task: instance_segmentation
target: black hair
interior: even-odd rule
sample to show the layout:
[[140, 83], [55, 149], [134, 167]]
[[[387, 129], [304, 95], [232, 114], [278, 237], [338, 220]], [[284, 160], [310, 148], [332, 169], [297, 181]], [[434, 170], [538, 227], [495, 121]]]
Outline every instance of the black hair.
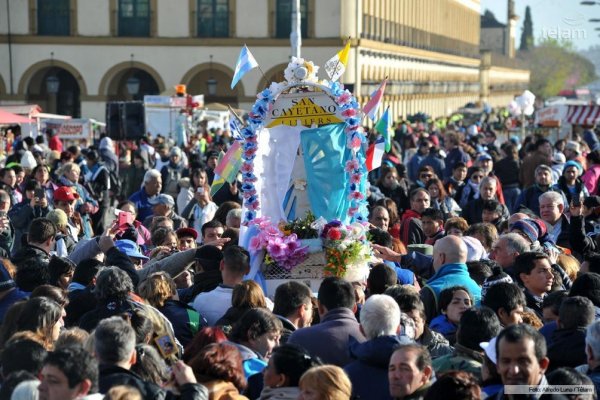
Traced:
[[100, 302], [115, 301], [120, 301], [124, 300], [128, 297], [129, 293], [134, 291], [134, 286], [132, 280], [126, 272], [117, 267], [109, 267], [100, 272], [96, 280], [96, 285], [94, 291], [95, 296]]
[[544, 253], [540, 252], [526, 252], [520, 254], [516, 257], [514, 267], [515, 273], [517, 277], [522, 273], [529, 275], [536, 266], [535, 261], [540, 260], [549, 260], [549, 256]]
[[277, 373], [285, 375], [288, 379], [287, 386], [292, 387], [297, 387], [301, 376], [309, 369], [315, 366], [321, 365], [321, 361], [311, 356], [306, 349], [298, 345], [288, 343], [275, 348], [271, 355], [271, 360], [273, 361], [273, 365]]
[[78, 384], [87, 379], [91, 381], [91, 387], [88, 393], [91, 394], [96, 393], [98, 389], [98, 384], [99, 372], [98, 363], [90, 353], [81, 347], [77, 346], [71, 346], [58, 349], [48, 354], [48, 355], [43, 365], [52, 365], [59, 369], [67, 378], [69, 387], [73, 388]]
[[97, 274], [99, 270], [104, 264], [100, 261], [92, 258], [81, 260], [75, 268], [74, 274], [71, 282], [75, 282], [85, 286], [89, 286]]
[[205, 230], [208, 228], [218, 228], [220, 227], [224, 229], [224, 225], [220, 222], [218, 220], [212, 219], [214, 220], [209, 221], [202, 225], [201, 230], [202, 235], [204, 238], [205, 234]]
[[377, 244], [388, 248], [392, 248], [393, 242], [393, 238], [390, 233], [378, 228], [370, 228], [369, 233], [371, 243]]
[[472, 308], [465, 311], [461, 318], [457, 334], [457, 343], [470, 349], [478, 351], [480, 350], [479, 342], [488, 342], [497, 335], [501, 328], [500, 322], [495, 312], [489, 308], [484, 307]]
[[76, 266], [72, 261], [65, 257], [61, 257], [53, 255], [50, 259], [48, 266], [50, 281], [52, 285], [58, 286], [58, 281], [63, 274], [68, 274], [75, 271]]
[[14, 371], [5, 377], [0, 388], [0, 399], [5, 400], [10, 400], [13, 392], [16, 387], [21, 383], [25, 381], [36, 380], [39, 378], [28, 371]]
[[395, 270], [391, 267], [383, 263], [379, 263], [372, 266], [369, 273], [367, 280], [368, 287], [370, 296], [371, 295], [384, 293], [387, 288], [392, 286], [396, 284], [398, 280], [397, 274]]
[[501, 341], [504, 340], [510, 343], [517, 343], [526, 339], [531, 339], [534, 343], [534, 349], [537, 360], [540, 361], [547, 356], [547, 348], [546, 341], [543, 335], [529, 324], [518, 324], [509, 326], [502, 330], [498, 336], [496, 342], [496, 352], [498, 359], [502, 357], [499, 351]]
[[500, 309], [504, 309], [509, 314], [519, 306], [525, 306], [526, 302], [523, 292], [519, 286], [513, 283], [505, 282], [502, 282], [495, 284], [488, 288], [481, 302], [481, 305], [488, 307], [496, 313], [498, 313]]
[[275, 315], [265, 308], [255, 308], [247, 311], [241, 317], [233, 326], [229, 336], [232, 341], [238, 343], [246, 342], [257, 338], [263, 334], [276, 331], [280, 332], [282, 329], [282, 323]]
[[482, 260], [470, 261], [466, 263], [469, 275], [479, 286], [482, 286], [486, 279], [492, 275], [493, 273], [492, 269], [495, 263], [493, 260], [488, 260], [480, 259]]
[[275, 292], [273, 313], [285, 317], [292, 315], [300, 306], [306, 304], [310, 307], [312, 307], [311, 302], [312, 293], [309, 287], [303, 283], [295, 281], [288, 281], [278, 286]]
[[244, 275], [248, 273], [249, 269], [250, 256], [247, 250], [237, 245], [229, 246], [223, 250], [223, 262], [224, 266], [227, 270], [240, 275]]
[[466, 163], [462, 162], [458, 162], [454, 165], [453, 170], [455, 170], [459, 168], [467, 168], [467, 167]]
[[416, 196], [419, 192], [423, 192], [427, 194], [428, 197], [429, 195], [429, 193], [425, 188], [420, 187], [413, 189], [410, 193], [409, 198], [412, 202]]
[[454, 287], [447, 288], [441, 291], [438, 302], [439, 307], [438, 312], [442, 313], [441, 312], [446, 310], [448, 306], [452, 301], [455, 292], [459, 291], [463, 291], [467, 293], [472, 303], [473, 303], [473, 297], [467, 288], [463, 286], [452, 286]]
[[415, 363], [419, 371], [423, 371], [426, 366], [432, 367], [432, 359], [429, 351], [427, 347], [421, 344], [417, 343], [405, 343], [399, 345], [394, 348], [394, 352], [399, 351], [408, 351], [413, 350], [417, 352], [417, 358]]
[[390, 287], [385, 290], [384, 294], [391, 296], [398, 304], [402, 313], [407, 313], [413, 310], [417, 310], [422, 313], [422, 317], [425, 318], [424, 305], [422, 301], [418, 292], [412, 287], [401, 285], [395, 285]]
[[421, 214], [421, 218], [426, 217], [430, 218], [433, 220], [438, 220], [443, 222], [444, 221], [444, 217], [442, 211], [438, 209], [430, 207], [430, 208], [425, 209]]
[[596, 307], [600, 307], [600, 274], [594, 273], [583, 273], [577, 277], [573, 283], [569, 292], [569, 296], [582, 296], [587, 298], [591, 300]]
[[560, 328], [569, 329], [584, 328], [591, 324], [595, 318], [595, 308], [592, 302], [587, 298], [580, 296], [571, 296], [573, 297], [568, 297], [563, 300], [560, 306], [559, 313], [559, 322]]
[[589, 272], [598, 273], [600, 273], [600, 253], [594, 252], [589, 252], [584, 255], [584, 261], [588, 261], [588, 266]]
[[500, 217], [502, 216], [503, 208], [502, 204], [496, 200], [492, 199], [488, 200], [483, 200], [482, 210], [497, 213]]
[[464, 371], [451, 371], [441, 374], [428, 390], [423, 400], [438, 400], [453, 399], [472, 400], [481, 399], [481, 389], [476, 379], [471, 373]]
[[591, 386], [595, 384], [592, 381], [588, 376], [581, 373], [574, 368], [566, 367], [561, 367], [551, 372], [546, 375], [547, 380], [549, 385], [558, 385], [562, 386], [566, 385], [581, 386]]
[[338, 277], [327, 277], [322, 282], [318, 291], [318, 297], [319, 303], [325, 307], [329, 311], [338, 308], [347, 308], [352, 310], [355, 305], [355, 295], [353, 286], [347, 281]]
[[43, 367], [43, 363], [46, 357], [47, 352], [43, 346], [38, 342], [27, 339], [23, 339], [9, 342], [2, 351], [0, 359], [1, 370], [4, 377], [8, 376], [12, 372], [21, 370], [29, 372], [37, 376]]
[[561, 304], [564, 299], [568, 297], [569, 293], [565, 290], [561, 290], [552, 292], [545, 296], [542, 303], [542, 309], [551, 307], [551, 312], [558, 317]]
[[152, 337], [153, 331], [153, 323], [145, 311], [136, 309], [124, 315], [131, 324], [135, 332], [136, 338], [136, 344], [142, 344], [147, 343], [148, 339]]
[[15, 281], [17, 286], [24, 291], [30, 292], [40, 285], [48, 284], [50, 280], [48, 265], [39, 261], [41, 260], [30, 258], [18, 263]]
[[552, 145], [550, 141], [547, 139], [543, 138], [539, 138], [534, 144], [534, 148], [535, 150], [539, 149], [539, 148], [547, 143], [551, 145]]
[[54, 223], [50, 220], [46, 218], [36, 218], [31, 222], [27, 236], [28, 243], [43, 243], [50, 239], [50, 238], [55, 237], [57, 233], [57, 229]]

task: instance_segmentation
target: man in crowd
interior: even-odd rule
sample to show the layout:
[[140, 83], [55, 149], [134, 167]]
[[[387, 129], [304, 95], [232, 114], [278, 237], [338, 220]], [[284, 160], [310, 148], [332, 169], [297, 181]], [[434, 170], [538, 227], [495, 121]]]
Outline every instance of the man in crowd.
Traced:
[[437, 241], [445, 236], [444, 225], [444, 220], [442, 211], [438, 209], [432, 208], [427, 208], [422, 212], [421, 217], [422, 229], [427, 238], [424, 243], [427, 244], [434, 245]]
[[[389, 398], [388, 392], [389, 388], [388, 369], [389, 361], [395, 349], [403, 340], [398, 335], [400, 328], [400, 310], [398, 305], [392, 297], [379, 294], [368, 298], [361, 310], [360, 317], [360, 328], [368, 341], [361, 343], [354, 338], [350, 338], [350, 354], [354, 361], [343, 368], [351, 380], [354, 395], [360, 398], [373, 398], [382, 399]], [[404, 337], [404, 342], [412, 342], [408, 337]], [[375, 353], [378, 357], [373, 357]]]
[[173, 226], [175, 230], [187, 227], [187, 221], [180, 216], [176, 214], [174, 210], [175, 204], [173, 197], [167, 194], [158, 194], [153, 198], [148, 200], [148, 202], [152, 207], [152, 215], [148, 216], [143, 222], [144, 226], [149, 227], [151, 226], [152, 220], [155, 217], [161, 216], [170, 218], [173, 222]]
[[202, 226], [201, 231], [203, 240], [203, 244], [209, 244], [214, 245], [222, 249], [223, 243], [219, 242], [222, 237], [224, 232], [224, 228], [222, 224], [218, 221], [213, 219], [213, 220], [207, 222]]
[[161, 192], [162, 184], [162, 178], [159, 171], [152, 169], [146, 172], [144, 176], [142, 188], [131, 196], [129, 200], [134, 203], [138, 213], [137, 218], [138, 221], [143, 222], [153, 213], [153, 205], [148, 201]]
[[400, 239], [405, 245], [416, 244], [421, 244], [425, 242], [426, 238], [422, 228], [421, 217], [421, 213], [430, 206], [430, 194], [423, 188], [417, 188], [412, 191], [410, 195], [410, 201], [411, 209], [405, 211], [402, 217], [400, 229]]
[[226, 248], [223, 252], [223, 258], [220, 264], [220, 269], [223, 283], [213, 290], [209, 292], [201, 293], [194, 299], [193, 306], [199, 314], [205, 317], [209, 325], [213, 326], [225, 313], [231, 306], [231, 300], [234, 287], [242, 282], [244, 277], [249, 271], [249, 265], [250, 257], [248, 252], [241, 247], [233, 245]]
[[382, 230], [387, 232], [389, 227], [390, 219], [389, 214], [386, 208], [382, 206], [376, 206], [371, 210], [369, 220], [370, 224]]
[[303, 328], [311, 325], [313, 316], [312, 295], [309, 287], [302, 283], [295, 281], [288, 281], [278, 286], [275, 292], [273, 313], [279, 318], [283, 325], [283, 330], [281, 333], [280, 344], [286, 343], [293, 332], [300, 328]]
[[425, 395], [431, 384], [431, 379], [433, 375], [432, 360], [427, 348], [418, 344], [401, 344], [396, 348], [389, 361], [388, 372], [389, 388], [391, 396], [396, 400], [409, 399], [422, 399]]
[[495, 312], [502, 326], [503, 327], [523, 323], [522, 317], [526, 303], [523, 291], [516, 284], [508, 282], [502, 282], [491, 285], [482, 298], [482, 306], [486, 306]]
[[450, 131], [445, 133], [444, 140], [444, 144], [447, 155], [445, 161], [445, 166], [444, 179], [449, 179], [453, 175], [453, 171], [458, 163], [464, 163], [466, 166], [470, 161], [470, 157], [465, 153], [461, 147], [461, 138], [457, 132]]
[[540, 214], [539, 199], [542, 194], [551, 191], [556, 191], [560, 189], [553, 189], [552, 184], [552, 169], [547, 165], [544, 164], [539, 166], [535, 169], [535, 183], [522, 191], [515, 203], [515, 212], [522, 208], [528, 208], [533, 214], [538, 215]]
[[54, 400], [101, 399], [103, 395], [88, 396], [98, 392], [98, 363], [90, 353], [81, 347], [74, 346], [58, 349], [49, 353], [46, 358], [40, 374], [39, 396], [40, 400]]
[[540, 165], [546, 165], [549, 175], [548, 179], [550, 180], [546, 185], [551, 185], [552, 173], [551, 168], [550, 168], [553, 151], [552, 145], [549, 140], [543, 138], [537, 140], [534, 145], [534, 151], [524, 159], [519, 171], [519, 180], [523, 189], [528, 188], [534, 184], [533, 176], [534, 176], [533, 172], [535, 171], [535, 182], [538, 182], [537, 172]]
[[539, 198], [540, 217], [546, 224], [548, 234], [553, 243], [559, 246], [568, 248], [570, 245], [570, 241], [569, 237], [570, 233], [570, 223], [568, 218], [565, 214], [564, 196], [556, 192], [550, 192], [543, 193]]
[[518, 256], [515, 260], [514, 270], [516, 275], [523, 284], [527, 307], [533, 310], [541, 320], [543, 318], [542, 305], [544, 298], [551, 289], [554, 278], [551, 265], [549, 258], [546, 254], [538, 252], [526, 252]]
[[197, 246], [196, 241], [198, 234], [195, 229], [191, 228], [180, 228], [176, 231], [178, 242], [178, 250], [182, 251], [198, 247]]
[[323, 362], [343, 367], [352, 361], [348, 352], [349, 338], [353, 337], [360, 342], [365, 340], [364, 336], [354, 315], [357, 309], [355, 298], [354, 288], [349, 282], [337, 277], [326, 277], [320, 285], [318, 295], [318, 310], [320, 318], [320, 323], [316, 325], [299, 329], [292, 333], [288, 342], [303, 346], [314, 356], [320, 357]]
[[506, 273], [507, 273], [514, 279], [517, 277], [514, 269], [515, 259], [521, 254], [530, 251], [530, 245], [525, 238], [516, 233], [508, 233], [500, 236], [492, 248], [490, 258], [498, 263]]
[[439, 296], [442, 290], [454, 286], [465, 286], [478, 304], [481, 296], [481, 289], [477, 284], [469, 275], [466, 264], [467, 258], [467, 248], [463, 240], [459, 237], [449, 235], [437, 241], [433, 249], [433, 265], [435, 273], [428, 281], [421, 291], [421, 297], [424, 304], [427, 317], [427, 321], [431, 321], [438, 313], [437, 305]]

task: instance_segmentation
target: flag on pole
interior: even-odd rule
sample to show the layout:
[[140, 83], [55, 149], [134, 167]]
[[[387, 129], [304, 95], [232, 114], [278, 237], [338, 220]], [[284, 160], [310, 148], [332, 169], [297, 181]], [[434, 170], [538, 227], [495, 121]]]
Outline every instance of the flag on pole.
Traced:
[[218, 163], [214, 171], [215, 175], [211, 187], [211, 196], [214, 196], [219, 189], [223, 186], [225, 182], [234, 183], [238, 172], [242, 163], [242, 149], [240, 141], [235, 140], [225, 154]]
[[241, 130], [243, 127], [241, 123], [234, 114], [230, 111], [229, 114], [229, 128], [231, 135], [236, 141], [238, 140], [242, 140], [243, 138], [242, 137]]
[[380, 167], [382, 163], [382, 160], [385, 149], [385, 140], [382, 136], [378, 136], [375, 142], [371, 144], [367, 150], [366, 155], [366, 161], [367, 171], [369, 172]]
[[350, 48], [350, 40], [348, 40], [344, 48], [335, 55], [325, 63], [324, 67], [326, 72], [330, 78], [332, 82], [336, 81], [342, 76], [345, 71], [345, 68], [348, 63], [349, 52]]
[[375, 129], [382, 135], [385, 141], [385, 152], [389, 152], [391, 148], [391, 122], [389, 114], [389, 106], [375, 125]]
[[233, 89], [238, 82], [247, 72], [256, 67], [258, 67], [258, 64], [254, 57], [245, 44], [241, 50], [237, 61], [233, 79], [232, 78], [231, 89]]
[[363, 108], [363, 113], [368, 116], [374, 121], [378, 109], [382, 101], [385, 89], [387, 83], [387, 79], [384, 80], [378, 89], [371, 94], [370, 99], [367, 103]]

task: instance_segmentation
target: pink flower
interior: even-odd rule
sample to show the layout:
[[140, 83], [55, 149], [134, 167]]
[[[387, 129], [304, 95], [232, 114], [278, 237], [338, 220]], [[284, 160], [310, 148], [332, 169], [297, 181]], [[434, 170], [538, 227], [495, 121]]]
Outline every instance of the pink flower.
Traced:
[[256, 195], [256, 193], [257, 193], [255, 189], [251, 189], [253, 190], [243, 192], [243, 198], [246, 199], [250, 198], [252, 196]]
[[361, 147], [361, 140], [359, 137], [355, 137], [350, 140], [350, 146], [348, 146], [352, 149], [357, 149]]
[[362, 174], [352, 174], [350, 177], [351, 184], [352, 183], [357, 184], [361, 184], [360, 183], [362, 179]]
[[357, 191], [352, 191], [349, 196], [351, 200], [362, 200], [364, 199], [364, 195], [361, 192]]
[[285, 256], [288, 250], [288, 247], [286, 243], [279, 237], [278, 237], [269, 241], [268, 245], [267, 246], [267, 250], [269, 253], [273, 258], [277, 258]]
[[281, 233], [281, 231], [275, 226], [271, 224], [261, 231], [266, 235], [272, 237], [280, 237]]
[[358, 160], [354, 159], [352, 159], [347, 161], [345, 167], [345, 171], [351, 173], [355, 170], [359, 169], [359, 165]]
[[255, 148], [251, 148], [245, 151], [244, 152], [244, 156], [247, 158], [252, 156], [256, 154], [257, 149]]
[[251, 203], [246, 205], [249, 210], [256, 211], [260, 209], [260, 205], [258, 201]]
[[356, 207], [350, 207], [348, 210], [348, 215], [352, 217], [353, 216], [358, 212], [358, 208]]
[[253, 252], [260, 250], [263, 248], [263, 244], [261, 239], [260, 236], [255, 236], [250, 239], [249, 248], [249, 250]]
[[338, 104], [346, 104], [350, 102], [352, 98], [352, 96], [349, 92], [345, 91], [347, 92], [343, 92], [337, 99]]
[[253, 170], [253, 164], [248, 162], [244, 162], [243, 164], [242, 162], [241, 171], [247, 173], [254, 171]]
[[355, 109], [351, 108], [350, 108], [341, 112], [342, 116], [346, 117], [347, 118], [355, 116], [357, 113]]

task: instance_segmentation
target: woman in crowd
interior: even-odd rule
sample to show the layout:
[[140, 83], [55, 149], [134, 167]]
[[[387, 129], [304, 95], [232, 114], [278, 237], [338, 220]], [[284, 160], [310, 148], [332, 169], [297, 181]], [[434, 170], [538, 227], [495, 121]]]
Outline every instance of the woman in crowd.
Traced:
[[298, 385], [300, 379], [305, 372], [311, 368], [321, 364], [317, 360], [313, 359], [305, 349], [299, 346], [291, 344], [285, 344], [274, 349], [267, 366], [263, 372], [264, 376], [264, 388], [259, 399], [264, 400], [279, 399], [284, 400], [293, 400], [297, 399], [300, 393]]
[[502, 190], [505, 203], [509, 210], [513, 210], [515, 203], [521, 192], [519, 185], [519, 171], [521, 162], [519, 158], [516, 146], [508, 141], [500, 148], [506, 156], [496, 163], [494, 173], [502, 183]]
[[427, 181], [426, 188], [430, 195], [430, 201], [431, 207], [441, 210], [445, 220], [452, 217], [456, 217], [460, 215], [461, 209], [454, 199], [448, 195], [441, 180], [437, 178]]
[[456, 332], [461, 318], [464, 312], [473, 306], [473, 300], [470, 294], [466, 288], [461, 286], [455, 286], [444, 290], [440, 293], [439, 300], [439, 315], [432, 320], [429, 327], [434, 331], [440, 333], [453, 345], [456, 340]]
[[176, 337], [184, 348], [188, 345], [199, 329], [207, 325], [206, 320], [200, 316], [196, 310], [179, 300], [175, 284], [172, 278], [166, 272], [157, 272], [152, 274], [145, 280], [139, 284], [138, 293], [151, 305], [159, 310], [172, 324]]
[[180, 213], [182, 217], [188, 220], [189, 226], [194, 228], [198, 233], [197, 242], [202, 243], [201, 229], [204, 224], [213, 219], [218, 207], [212, 200], [206, 172], [203, 168], [194, 168], [192, 171], [190, 188], [188, 190], [188, 195], [189, 199], [186, 207]]
[[256, 308], [267, 308], [266, 300], [262, 288], [254, 281], [250, 280], [246, 280], [234, 287], [232, 295], [232, 305], [222, 317], [216, 323], [217, 326], [222, 326], [226, 332], [230, 330], [232, 325], [242, 317], [248, 310]]
[[462, 191], [459, 206], [463, 207], [470, 201], [479, 197], [479, 189], [481, 181], [484, 177], [484, 170], [479, 167], [474, 167], [469, 170], [469, 177]]
[[209, 400], [244, 399], [248, 399], [240, 394], [246, 387], [247, 383], [242, 365], [242, 357], [236, 347], [230, 344], [224, 343], [207, 344], [189, 363], [198, 381], [208, 389], [209, 393]]
[[410, 208], [409, 198], [408, 197], [408, 185], [405, 179], [400, 180], [396, 168], [385, 165], [381, 167], [381, 175], [376, 185], [385, 197], [392, 199], [396, 204], [399, 214], [403, 213], [405, 210]]
[[39, 183], [41, 187], [45, 189], [46, 194], [49, 204], [53, 204], [53, 193], [58, 187], [50, 178], [50, 174], [46, 165], [40, 164], [35, 167], [32, 171], [31, 176]]
[[30, 331], [36, 334], [41, 340], [47, 350], [53, 350], [54, 342], [59, 338], [60, 330], [63, 326], [62, 308], [54, 301], [44, 297], [37, 297], [29, 300], [25, 303], [20, 316], [17, 322], [17, 331]]
[[567, 161], [564, 166], [563, 172], [558, 181], [554, 186], [555, 189], [559, 189], [567, 197], [567, 204], [571, 204], [575, 200], [580, 202], [584, 201], [582, 197], [589, 197], [589, 191], [580, 177], [583, 171], [582, 165], [575, 161]]
[[230, 340], [234, 343], [242, 355], [244, 371], [246, 378], [261, 372], [265, 368], [273, 350], [279, 343], [279, 339], [282, 328], [282, 322], [266, 308], [256, 308], [247, 311], [233, 327], [229, 336]]
[[75, 209], [81, 220], [81, 233], [84, 238], [88, 239], [94, 236], [91, 219], [93, 215], [98, 212], [98, 202], [83, 185], [79, 183], [80, 174], [81, 172], [80, 167], [76, 164], [71, 162], [64, 165], [58, 172], [58, 182], [60, 186], [67, 186], [73, 188], [77, 193], [79, 198], [75, 204]]
[[303, 374], [299, 382], [300, 394], [297, 400], [350, 400], [352, 393], [352, 385], [348, 377], [340, 367], [332, 365], [324, 365], [311, 368]]

